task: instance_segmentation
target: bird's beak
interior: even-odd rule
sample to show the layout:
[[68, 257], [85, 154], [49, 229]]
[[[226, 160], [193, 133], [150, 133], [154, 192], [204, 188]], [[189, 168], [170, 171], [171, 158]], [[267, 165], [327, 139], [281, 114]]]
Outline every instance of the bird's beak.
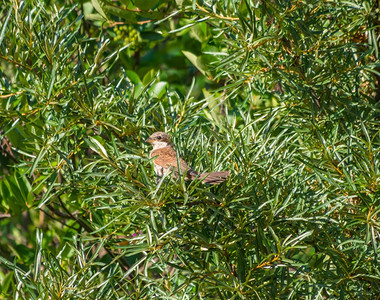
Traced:
[[145, 142], [150, 143], [152, 143], [153, 140], [149, 137], [148, 140], [147, 138]]

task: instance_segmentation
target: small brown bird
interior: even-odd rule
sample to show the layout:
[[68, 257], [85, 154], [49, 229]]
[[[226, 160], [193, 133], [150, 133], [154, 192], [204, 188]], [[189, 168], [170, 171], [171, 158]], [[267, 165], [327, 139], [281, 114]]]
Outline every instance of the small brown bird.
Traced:
[[177, 155], [173, 145], [170, 140], [170, 136], [166, 133], [162, 132], [155, 132], [145, 141], [153, 145], [153, 149], [150, 154], [150, 158], [157, 157], [153, 160], [154, 166], [154, 170], [157, 176], [161, 177], [168, 172], [172, 171], [173, 169], [175, 178], [179, 177], [178, 176], [178, 161], [182, 172], [186, 179], [194, 180], [198, 175], [198, 179], [205, 183], [214, 184], [218, 184], [226, 180], [230, 173], [229, 171], [225, 171], [206, 173], [199, 174], [188, 166], [187, 163], [180, 157], [177, 162]]

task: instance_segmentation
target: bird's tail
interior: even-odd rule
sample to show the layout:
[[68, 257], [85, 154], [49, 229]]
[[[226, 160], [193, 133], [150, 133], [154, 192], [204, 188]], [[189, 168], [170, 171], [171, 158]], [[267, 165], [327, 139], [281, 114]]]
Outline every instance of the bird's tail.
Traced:
[[202, 173], [199, 177], [200, 181], [201, 179], [203, 183], [214, 184], [218, 184], [225, 181], [226, 179], [230, 174], [230, 172], [228, 171], [219, 171], [221, 172]]

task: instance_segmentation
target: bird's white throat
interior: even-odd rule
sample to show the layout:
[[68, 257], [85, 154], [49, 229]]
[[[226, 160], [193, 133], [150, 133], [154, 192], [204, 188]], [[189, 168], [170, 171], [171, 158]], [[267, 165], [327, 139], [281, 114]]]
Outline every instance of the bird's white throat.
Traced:
[[166, 147], [170, 144], [166, 142], [154, 141], [153, 144], [153, 150], [154, 150]]

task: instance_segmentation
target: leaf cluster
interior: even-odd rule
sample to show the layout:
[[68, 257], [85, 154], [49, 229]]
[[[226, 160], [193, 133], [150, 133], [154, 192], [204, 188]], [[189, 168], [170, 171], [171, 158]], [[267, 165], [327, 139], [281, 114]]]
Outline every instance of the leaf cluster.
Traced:
[[[378, 4], [371, 1], [175, 1], [128, 1], [112, 2], [96, 0], [71, 6], [62, 1], [53, 4], [41, 1], [4, 3], [0, 13], [0, 148], [0, 298], [43, 299], [132, 299], [145, 298], [253, 299], [312, 298], [371, 299], [380, 293], [379, 246], [379, 163], [380, 155], [379, 118], [379, 41]], [[171, 134], [178, 153], [199, 172], [230, 170], [232, 175], [224, 184], [209, 187], [197, 181], [175, 180], [169, 175], [157, 184], [145, 140], [153, 131], [165, 131]]]

